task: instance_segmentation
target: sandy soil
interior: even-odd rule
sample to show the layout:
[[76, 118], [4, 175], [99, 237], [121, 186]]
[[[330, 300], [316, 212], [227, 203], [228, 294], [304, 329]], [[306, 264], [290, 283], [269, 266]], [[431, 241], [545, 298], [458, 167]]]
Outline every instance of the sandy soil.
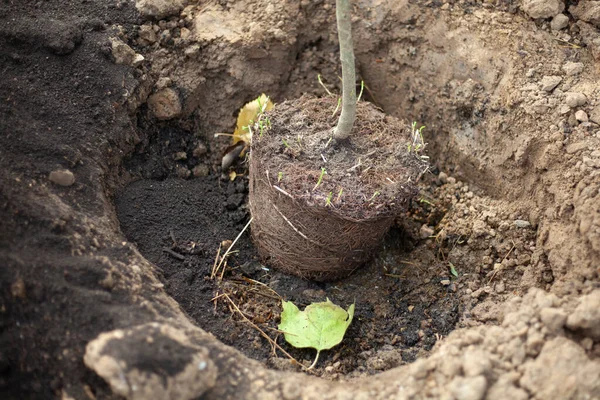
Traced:
[[[8, 1], [0, 5], [0, 258], [0, 397], [9, 399], [201, 398], [332, 398], [561, 399], [600, 398], [600, 89], [597, 65], [600, 59], [600, 5], [594, 1], [528, 1], [355, 1], [353, 25], [359, 76], [366, 83], [365, 97], [391, 115], [423, 125], [432, 169], [420, 183], [420, 194], [397, 222], [374, 261], [344, 281], [322, 284], [292, 278], [260, 264], [248, 234], [243, 234], [221, 277], [210, 277], [220, 243], [234, 239], [248, 221], [246, 166], [239, 162], [234, 182], [220, 170], [221, 154], [230, 142], [214, 133], [232, 131], [238, 108], [264, 91], [277, 103], [305, 94], [324, 95], [317, 73], [331, 91], [339, 92], [339, 70], [333, 1], [303, 2], [265, 0], [211, 1], [162, 0], [61, 2]], [[317, 369], [308, 374], [273, 348], [247, 320], [276, 337], [280, 297], [305, 305], [328, 297], [345, 307], [356, 301], [356, 316], [342, 345], [323, 354]], [[277, 343], [302, 363], [310, 362], [314, 352], [289, 348], [280, 337]], [[224, 293], [241, 309], [244, 319], [227, 300]]]

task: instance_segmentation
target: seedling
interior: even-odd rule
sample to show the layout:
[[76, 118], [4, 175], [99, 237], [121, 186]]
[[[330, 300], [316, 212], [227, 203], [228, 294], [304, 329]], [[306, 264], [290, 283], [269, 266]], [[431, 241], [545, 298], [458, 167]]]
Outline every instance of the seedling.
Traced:
[[454, 277], [458, 277], [458, 274], [456, 270], [454, 265], [450, 262], [448, 262], [449, 266], [450, 272]]
[[337, 202], [339, 202], [341, 198], [343, 192], [343, 188], [340, 188], [340, 189], [337, 196], [336, 201]]
[[335, 95], [326, 87], [321, 78], [321, 74], [318, 74], [317, 77], [318, 80], [321, 86], [322, 86], [329, 96], [335, 97]]
[[432, 207], [435, 207], [435, 204], [431, 201], [429, 200], [425, 197], [421, 197], [419, 200], [420, 203], [424, 203]]
[[361, 89], [357, 98], [357, 103], [359, 102], [362, 96], [364, 88], [365, 84], [364, 86], [364, 82], [365, 81], [361, 80]]
[[[422, 126], [419, 128], [416, 127], [417, 123], [415, 120], [412, 124], [411, 135], [412, 143], [408, 145], [408, 151], [417, 154], [425, 148], [426, 144], [424, 141], [423, 135], [422, 133], [425, 126]], [[425, 156], [421, 156], [421, 158], [430, 158]]]
[[282, 141], [285, 147], [289, 149], [290, 147], [287, 141], [283, 138], [282, 137]]
[[257, 124], [259, 128], [259, 132], [260, 136], [268, 129], [271, 127], [271, 122], [269, 118], [263, 113], [261, 113], [257, 122]]
[[313, 191], [321, 184], [324, 176], [327, 173], [325, 168], [323, 167], [321, 167], [321, 173], [316, 184], [313, 189]]
[[334, 193], [331, 192], [330, 191], [326, 199], [326, 206], [330, 206], [333, 204], [331, 203], [332, 195]]
[[338, 98], [338, 102], [337, 105], [332, 114], [332, 117], [334, 117], [340, 108], [340, 107], [342, 103], [342, 99], [340, 98]]
[[281, 172], [278, 172], [278, 183], [280, 182], [283, 177], [283, 172], [279, 171]]
[[374, 193], [368, 201], [370, 202], [371, 201], [376, 197], [381, 194], [380, 193], [379, 191], [375, 191]]

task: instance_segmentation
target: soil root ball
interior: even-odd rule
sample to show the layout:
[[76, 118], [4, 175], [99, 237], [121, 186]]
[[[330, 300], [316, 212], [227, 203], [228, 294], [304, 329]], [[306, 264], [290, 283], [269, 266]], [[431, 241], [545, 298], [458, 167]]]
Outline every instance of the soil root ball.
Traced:
[[259, 134], [255, 128], [250, 165], [250, 207], [253, 218], [252, 236], [261, 255], [269, 265], [308, 279], [327, 281], [346, 277], [370, 259], [396, 218], [406, 207], [410, 199], [417, 194], [416, 182], [427, 166], [411, 146], [411, 130], [408, 125], [383, 113], [370, 103], [360, 102], [357, 108], [357, 121], [350, 139], [336, 144], [331, 138], [337, 119], [335, 98], [314, 98], [306, 96], [292, 102], [284, 102], [265, 115], [261, 126], [270, 126]]

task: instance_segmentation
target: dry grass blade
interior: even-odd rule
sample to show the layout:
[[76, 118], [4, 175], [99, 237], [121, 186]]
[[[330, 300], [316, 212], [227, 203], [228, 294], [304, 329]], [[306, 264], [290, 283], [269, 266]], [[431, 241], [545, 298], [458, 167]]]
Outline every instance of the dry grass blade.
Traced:
[[220, 243], [219, 246], [215, 259], [213, 266], [211, 270], [211, 274], [210, 278], [211, 280], [215, 278], [216, 274], [216, 270], [217, 264], [219, 260], [220, 252], [221, 254], [222, 243]]
[[[247, 229], [250, 225], [253, 219], [252, 217], [236, 237], [221, 258], [216, 268], [213, 265], [213, 270], [211, 273], [211, 280], [216, 276], [223, 265], [228, 256], [232, 253], [231, 250], [241, 236]], [[221, 249], [221, 245], [218, 251], [217, 260]], [[221, 280], [224, 273], [224, 269], [221, 273]]]
[[[514, 241], [511, 240], [512, 246], [511, 248], [504, 257], [500, 263], [502, 266], [502, 264], [508, 257], [514, 249], [516, 245], [515, 245]], [[498, 273], [498, 272], [502, 270], [502, 268], [498, 268], [500, 269], [496, 269], [490, 278], [487, 284], [488, 285], [491, 283]]]
[[291, 360], [297, 364], [305, 368], [302, 364], [298, 362], [295, 358], [288, 353], [269, 336], [259, 327], [255, 323], [248, 319], [231, 298], [226, 294], [222, 294], [212, 299], [215, 300], [222, 297], [228, 300], [231, 305], [236, 312], [247, 322], [263, 336], [272, 346], [280, 351]]

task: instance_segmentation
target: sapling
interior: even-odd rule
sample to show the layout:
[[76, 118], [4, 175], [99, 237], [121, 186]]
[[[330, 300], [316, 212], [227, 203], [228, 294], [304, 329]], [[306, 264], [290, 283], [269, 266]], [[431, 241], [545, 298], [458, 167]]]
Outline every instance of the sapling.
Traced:
[[348, 138], [353, 127], [356, 117], [356, 105], [357, 99], [356, 92], [355, 61], [352, 38], [351, 25], [351, 13], [350, 0], [336, 0], [336, 14], [342, 71], [342, 109], [341, 114], [334, 132], [334, 137], [339, 140], [344, 140]]

